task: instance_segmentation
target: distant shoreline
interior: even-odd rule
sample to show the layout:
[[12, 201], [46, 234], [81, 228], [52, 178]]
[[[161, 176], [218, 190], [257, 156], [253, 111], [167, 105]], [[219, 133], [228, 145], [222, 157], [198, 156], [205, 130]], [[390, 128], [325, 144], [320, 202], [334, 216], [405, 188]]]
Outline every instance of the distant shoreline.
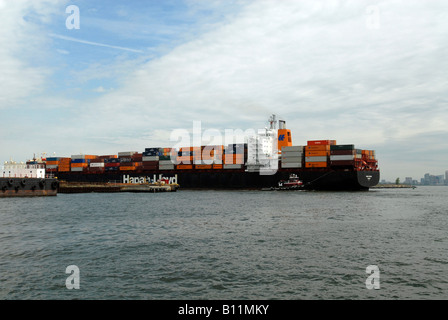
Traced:
[[405, 184], [394, 184], [390, 183], [392, 184], [379, 184], [375, 186], [369, 188], [413, 188], [413, 189], [417, 187], [417, 186]]

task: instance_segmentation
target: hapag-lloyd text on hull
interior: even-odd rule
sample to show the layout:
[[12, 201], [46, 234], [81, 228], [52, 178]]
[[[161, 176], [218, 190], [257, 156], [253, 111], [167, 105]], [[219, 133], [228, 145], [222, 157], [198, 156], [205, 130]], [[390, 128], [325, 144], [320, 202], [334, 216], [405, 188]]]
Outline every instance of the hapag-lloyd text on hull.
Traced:
[[159, 174], [158, 177], [155, 173], [152, 177], [150, 176], [144, 176], [132, 177], [129, 175], [123, 175], [122, 179], [122, 183], [129, 184], [139, 184], [154, 183], [158, 181], [168, 181], [169, 184], [177, 184], [178, 182], [177, 174], [174, 175], [174, 177], [164, 177], [163, 174]]

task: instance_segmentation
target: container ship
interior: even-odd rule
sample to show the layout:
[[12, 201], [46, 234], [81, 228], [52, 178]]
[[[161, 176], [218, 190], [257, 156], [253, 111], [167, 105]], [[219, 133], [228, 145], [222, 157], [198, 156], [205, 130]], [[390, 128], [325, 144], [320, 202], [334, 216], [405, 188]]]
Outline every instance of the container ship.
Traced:
[[131, 183], [152, 183], [158, 181], [179, 184], [181, 189], [253, 189], [270, 188], [278, 186], [279, 181], [286, 180], [292, 175], [299, 177], [305, 190], [366, 190], [378, 184], [380, 177], [375, 151], [356, 148], [354, 144], [337, 144], [335, 140], [309, 140], [305, 145], [293, 145], [292, 141], [291, 130], [286, 128], [285, 120], [278, 120], [278, 129], [275, 114], [269, 119], [270, 127], [258, 130], [258, 133], [247, 138], [245, 143], [222, 145], [209, 145], [173, 148], [151, 147], [141, 151], [126, 151], [111, 155], [88, 155], [80, 154], [69, 157], [55, 157], [46, 159], [46, 170], [64, 182]]
[[44, 161], [39, 163], [36, 161], [26, 163], [17, 163], [13, 161], [5, 162], [5, 163], [2, 169], [0, 179], [0, 198], [5, 197], [23, 197], [46, 196], [56, 196], [58, 191], [59, 181], [55, 178], [47, 177]]

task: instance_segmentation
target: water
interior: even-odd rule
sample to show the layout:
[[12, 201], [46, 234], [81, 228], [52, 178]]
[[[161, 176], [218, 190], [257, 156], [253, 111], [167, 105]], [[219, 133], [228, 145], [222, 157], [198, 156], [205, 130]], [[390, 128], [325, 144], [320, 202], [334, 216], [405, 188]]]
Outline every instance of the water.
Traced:
[[[446, 198], [448, 191], [447, 187], [421, 187], [416, 189], [379, 189], [366, 192], [304, 192], [228, 191], [180, 191], [176, 193], [142, 194], [60, 194], [56, 197], [12, 199], [0, 199], [0, 299], [203, 299], [448, 299], [448, 214]], [[75, 265], [80, 269], [80, 290], [66, 288], [66, 266]], [[366, 268], [370, 265], [378, 265], [380, 289], [366, 289]]]

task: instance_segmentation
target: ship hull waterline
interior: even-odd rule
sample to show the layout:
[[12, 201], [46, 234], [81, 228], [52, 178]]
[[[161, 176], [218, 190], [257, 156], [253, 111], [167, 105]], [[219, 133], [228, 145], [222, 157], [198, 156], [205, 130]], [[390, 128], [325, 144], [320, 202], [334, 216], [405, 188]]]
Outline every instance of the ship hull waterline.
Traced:
[[32, 197], [53, 196], [57, 196], [58, 188], [59, 184], [57, 179], [51, 178], [15, 178], [6, 178], [0, 177], [0, 198], [5, 197]]
[[277, 187], [280, 180], [287, 180], [291, 174], [297, 174], [304, 185], [304, 189], [311, 190], [338, 190], [345, 191], [368, 190], [379, 183], [380, 175], [379, 171], [340, 171], [300, 170], [287, 169], [289, 170], [278, 171], [274, 174], [270, 175], [264, 175], [257, 172], [248, 172], [237, 170], [220, 171], [208, 170], [189, 170], [181, 171], [177, 170], [131, 171], [121, 171], [101, 173], [96, 173], [58, 172], [57, 177], [60, 181], [73, 182], [103, 182], [101, 183], [114, 182], [119, 183], [134, 182], [138, 179], [145, 182], [151, 180], [166, 179], [173, 183], [179, 184], [181, 189], [257, 189]]

